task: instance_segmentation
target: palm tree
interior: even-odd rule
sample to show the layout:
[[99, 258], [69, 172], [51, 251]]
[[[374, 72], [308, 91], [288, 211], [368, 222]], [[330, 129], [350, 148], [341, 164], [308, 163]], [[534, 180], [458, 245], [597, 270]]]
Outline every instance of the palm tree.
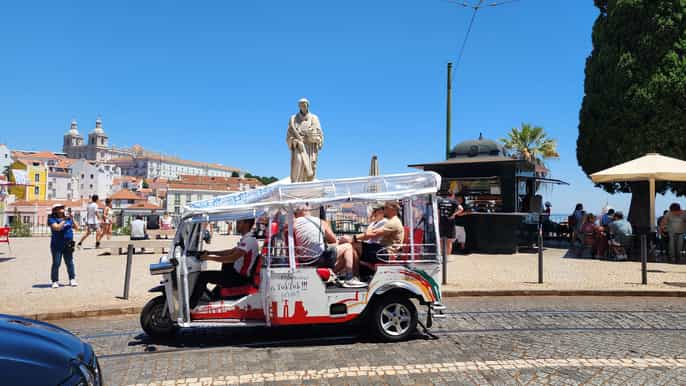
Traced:
[[521, 128], [512, 128], [510, 133], [508, 133], [508, 138], [501, 138], [500, 140], [504, 145], [505, 149], [513, 152], [516, 157], [538, 164], [543, 164], [543, 160], [550, 158], [558, 158], [559, 155], [556, 149], [557, 144], [556, 141], [548, 137], [542, 127], [524, 123], [522, 123]]

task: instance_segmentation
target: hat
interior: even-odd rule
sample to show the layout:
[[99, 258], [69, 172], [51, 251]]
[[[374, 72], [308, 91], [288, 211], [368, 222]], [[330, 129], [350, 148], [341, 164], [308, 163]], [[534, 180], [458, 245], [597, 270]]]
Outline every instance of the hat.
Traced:
[[59, 208], [63, 208], [66, 206], [63, 204], [53, 204], [51, 208], [51, 212], [53, 212], [57, 209]]
[[545, 203], [546, 208], [547, 207], [551, 207], [552, 206], [550, 202], [548, 201], [546, 202]]
[[298, 100], [298, 104], [303, 103], [307, 103], [308, 105], [310, 104], [309, 100], [305, 98], [302, 98]]
[[372, 211], [383, 210], [385, 206], [383, 203], [377, 203], [372, 205]]
[[391, 207], [397, 210], [401, 209], [400, 208], [400, 204], [396, 201], [387, 201], [384, 203], [384, 207], [387, 206]]

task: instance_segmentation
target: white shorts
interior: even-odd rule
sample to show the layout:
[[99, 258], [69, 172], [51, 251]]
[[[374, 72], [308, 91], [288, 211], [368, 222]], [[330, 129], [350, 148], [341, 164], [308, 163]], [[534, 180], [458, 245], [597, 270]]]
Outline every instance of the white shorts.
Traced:
[[461, 226], [455, 226], [455, 240], [459, 243], [464, 244], [466, 241], [466, 235], [465, 228]]

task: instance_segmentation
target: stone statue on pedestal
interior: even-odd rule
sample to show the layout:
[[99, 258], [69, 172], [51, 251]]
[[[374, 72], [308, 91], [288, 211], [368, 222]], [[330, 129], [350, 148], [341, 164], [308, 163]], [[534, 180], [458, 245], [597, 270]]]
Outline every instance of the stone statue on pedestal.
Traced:
[[323, 133], [317, 116], [309, 112], [309, 101], [304, 98], [298, 101], [299, 108], [299, 112], [291, 116], [288, 127], [286, 141], [291, 153], [291, 167], [290, 176], [291, 182], [305, 182], [314, 180], [316, 175], [317, 156], [323, 145]]

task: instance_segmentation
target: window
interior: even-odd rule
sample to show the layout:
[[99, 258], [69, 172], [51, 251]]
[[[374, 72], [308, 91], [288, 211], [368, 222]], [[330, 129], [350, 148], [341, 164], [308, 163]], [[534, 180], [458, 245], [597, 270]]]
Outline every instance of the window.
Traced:
[[35, 188], [34, 186], [34, 193], [37, 197], [40, 193], [40, 189], [37, 185]]
[[28, 216], [23, 216], [23, 223], [26, 224], [30, 224], [31, 220], [32, 219]]
[[35, 173], [34, 177], [34, 181], [36, 182], [40, 182], [40, 175], [39, 173]]
[[84, 179], [85, 177], [85, 175], [83, 174], [81, 174], [81, 179]]
[[93, 189], [93, 184], [90, 184], [89, 187], [91, 189]]
[[174, 204], [176, 205], [180, 205], [180, 195], [179, 193], [175, 193], [174, 196]]
[[90, 174], [90, 179], [93, 179], [94, 177], [94, 175], [92, 174]]
[[38, 162], [34, 162], [31, 164], [35, 167], [39, 167], [40, 165], [40, 163]]
[[179, 206], [175, 206], [174, 211], [175, 214], [179, 215], [180, 213], [180, 208]]
[[186, 196], [186, 202], [191, 202], [192, 200], [192, 194], [188, 193]]

